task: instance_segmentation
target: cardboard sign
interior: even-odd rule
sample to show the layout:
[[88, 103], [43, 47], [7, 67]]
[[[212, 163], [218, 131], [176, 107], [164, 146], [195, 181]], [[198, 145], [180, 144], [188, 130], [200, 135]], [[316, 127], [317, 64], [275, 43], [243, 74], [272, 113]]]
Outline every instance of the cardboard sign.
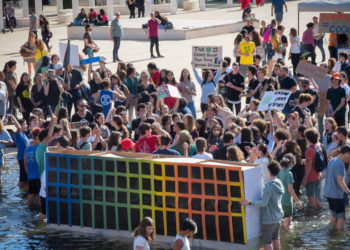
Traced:
[[322, 67], [318, 67], [317, 65], [303, 61], [299, 61], [296, 71], [296, 72], [305, 76], [305, 77], [312, 78], [315, 80], [322, 80], [326, 77], [327, 71], [328, 70]]
[[267, 91], [260, 102], [258, 107], [258, 111], [268, 111], [272, 109], [276, 109], [280, 111], [282, 111], [290, 96], [292, 92], [290, 91], [286, 91], [279, 90], [275, 91]]
[[193, 46], [192, 49], [192, 58], [193, 66], [194, 68], [207, 69], [220, 69], [222, 65], [221, 66], [222, 60], [222, 46]]
[[324, 33], [329, 33], [346, 34], [350, 34], [350, 14], [321, 13], [320, 16], [319, 32]]
[[84, 122], [72, 122], [68, 125], [70, 125], [70, 129], [73, 130], [79, 129], [80, 128], [84, 126], [89, 126], [89, 122], [88, 122], [82, 121]]
[[[73, 65], [74, 66], [80, 66], [79, 53], [79, 46], [71, 43], [70, 46], [70, 54], [69, 63]], [[60, 57], [62, 61], [64, 60], [67, 47], [67, 43], [61, 43], [60, 41], [59, 46], [59, 51]]]
[[176, 98], [182, 98], [181, 94], [180, 94], [178, 89], [177, 88], [177, 87], [167, 84], [163, 84], [165, 85], [159, 86], [157, 89], [158, 94], [159, 92], [159, 98], [171, 97]]

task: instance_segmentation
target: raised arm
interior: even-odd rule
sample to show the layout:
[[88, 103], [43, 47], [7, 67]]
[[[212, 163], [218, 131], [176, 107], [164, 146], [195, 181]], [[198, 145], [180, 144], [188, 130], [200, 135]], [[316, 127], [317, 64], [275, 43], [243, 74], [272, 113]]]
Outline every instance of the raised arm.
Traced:
[[199, 84], [202, 84], [203, 83], [203, 79], [202, 78], [199, 74], [197, 70], [194, 68], [193, 67], [193, 71], [196, 79]]
[[52, 137], [55, 125], [57, 121], [57, 117], [53, 114], [52, 114], [50, 123], [49, 124], [49, 128], [48, 133], [45, 139], [44, 138], [44, 142], [47, 146], [49, 143], [52, 139]]

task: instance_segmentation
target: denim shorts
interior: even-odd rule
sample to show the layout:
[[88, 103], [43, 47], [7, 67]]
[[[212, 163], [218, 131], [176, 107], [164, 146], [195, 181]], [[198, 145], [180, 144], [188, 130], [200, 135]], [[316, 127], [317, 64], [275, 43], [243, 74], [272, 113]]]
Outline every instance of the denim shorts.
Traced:
[[94, 52], [92, 48], [88, 47], [87, 50], [87, 52], [88, 58], [92, 58], [94, 56]]
[[320, 196], [321, 188], [320, 181], [315, 181], [313, 182], [308, 182], [306, 185], [306, 193], [308, 197], [313, 197], [313, 196], [320, 200], [321, 200], [321, 194]]

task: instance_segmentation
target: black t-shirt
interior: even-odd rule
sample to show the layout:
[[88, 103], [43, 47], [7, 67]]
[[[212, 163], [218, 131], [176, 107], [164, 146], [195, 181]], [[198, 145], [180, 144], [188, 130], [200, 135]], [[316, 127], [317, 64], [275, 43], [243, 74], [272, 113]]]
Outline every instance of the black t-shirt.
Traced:
[[[288, 40], [286, 36], [284, 35], [282, 35], [281, 38], [281, 43], [283, 44], [287, 44], [288, 46]], [[282, 54], [285, 56], [286, 54], [286, 49], [284, 49]]]
[[227, 160], [227, 146], [223, 146], [221, 147], [220, 147], [213, 151], [213, 158], [217, 160]]
[[169, 149], [160, 149], [155, 151], [154, 150], [153, 154], [170, 155], [173, 155], [180, 156], [180, 153], [175, 150]]
[[241, 149], [244, 154], [244, 157], [247, 158], [249, 154], [248, 153], [245, 148], [246, 146], [250, 146], [248, 147], [252, 148], [256, 146], [253, 142], [243, 142], [237, 145], [240, 149]]
[[243, 10], [242, 16], [242, 20], [244, 21], [246, 17], [246, 14], [250, 14], [251, 12], [251, 8], [247, 8]]
[[40, 106], [41, 107], [45, 106], [46, 101], [45, 103], [44, 92], [44, 87], [42, 86], [40, 90], [38, 90], [38, 86], [36, 83], [32, 88], [31, 92], [34, 100], [36, 102], [38, 102], [42, 100], [43, 101]]
[[292, 78], [288, 76], [284, 78], [279, 80], [280, 84], [280, 87], [281, 89], [290, 90], [294, 87], [297, 86], [297, 85], [296, 81]]
[[141, 98], [138, 102], [139, 104], [141, 103], [145, 103], [150, 102], [150, 94], [154, 92], [156, 92], [156, 90], [153, 84], [149, 84], [146, 89], [140, 84], [138, 87], [138, 94], [142, 95], [141, 96]]
[[137, 118], [133, 120], [131, 126], [133, 131], [135, 131], [134, 136], [134, 140], [137, 141], [140, 135], [139, 134], [138, 132], [137, 134], [136, 128], [137, 130], [141, 122], [141, 118]]
[[314, 100], [312, 104], [308, 106], [308, 108], [313, 115], [315, 113], [319, 103], [319, 97], [318, 93], [314, 90], [313, 89], [309, 89], [307, 90], [298, 90], [296, 93], [296, 98], [299, 98], [300, 94], [304, 93], [305, 94], [309, 94], [313, 97], [313, 101]]
[[31, 103], [30, 96], [29, 87], [28, 85], [20, 84], [16, 86], [16, 97], [19, 97], [21, 101], [22, 105], [23, 108], [26, 109], [31, 107], [32, 105], [32, 101]]
[[89, 32], [85, 32], [83, 39], [85, 40], [86, 38], [88, 40], [88, 44], [92, 44], [92, 38]]
[[[344, 88], [340, 87], [336, 88], [332, 88], [328, 89], [327, 94], [327, 100], [329, 100], [332, 106], [333, 110], [334, 112], [338, 106], [341, 102], [342, 97], [343, 98], [346, 98], [346, 93]], [[344, 114], [346, 110], [345, 106], [344, 106], [336, 113], [340, 114]]]
[[80, 117], [78, 113], [76, 113], [72, 116], [71, 121], [72, 122], [87, 122], [92, 123], [94, 120], [94, 118], [92, 114], [89, 110], [86, 110], [86, 114], [84, 118]]
[[[224, 80], [226, 83], [231, 82], [234, 86], [239, 87], [244, 89], [245, 88], [244, 83], [244, 77], [239, 73], [235, 75], [231, 73], [225, 76]], [[235, 101], [235, 102], [240, 100], [240, 94], [242, 93], [232, 88], [227, 87], [228, 98], [227, 99], [231, 101]]]
[[60, 92], [58, 87], [57, 84], [60, 84], [57, 79], [50, 79], [52, 80], [48, 80], [49, 88], [49, 93], [46, 97], [46, 103], [49, 105], [54, 106], [58, 105], [60, 98]]
[[350, 65], [349, 65], [344, 68], [344, 72], [346, 73], [348, 81], [348, 85], [350, 85]]
[[103, 84], [101, 83], [97, 83], [93, 80], [91, 80], [89, 81], [90, 89], [91, 94], [94, 94], [98, 92], [98, 91], [103, 89]]
[[297, 112], [299, 115], [300, 119], [300, 123], [303, 123], [305, 118], [304, 112], [305, 111], [299, 108], [301, 107], [297, 106], [291, 111], [293, 112]]
[[83, 80], [82, 76], [79, 70], [73, 69], [71, 73], [70, 88], [70, 93], [73, 95], [77, 96], [81, 96], [80, 87], [79, 89], [75, 89], [75, 86], [79, 85]]
[[247, 26], [247, 25], [243, 27], [242, 30], [247, 30], [249, 34], [250, 33], [253, 32], [255, 28], [254, 27], [253, 25]]

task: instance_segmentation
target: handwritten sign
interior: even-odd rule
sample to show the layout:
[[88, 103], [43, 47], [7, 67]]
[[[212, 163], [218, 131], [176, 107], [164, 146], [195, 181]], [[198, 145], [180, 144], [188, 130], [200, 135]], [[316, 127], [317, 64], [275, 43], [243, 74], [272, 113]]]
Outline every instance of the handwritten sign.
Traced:
[[70, 129], [73, 130], [79, 129], [80, 128], [84, 126], [89, 126], [89, 122], [88, 122], [82, 121], [84, 122], [72, 122], [68, 125], [70, 125]]
[[207, 69], [219, 69], [221, 68], [222, 58], [222, 46], [193, 46], [192, 49], [192, 58], [193, 66], [194, 68]]
[[174, 86], [167, 84], [163, 84], [157, 88], [157, 92], [159, 93], [159, 98], [171, 97], [176, 98], [182, 98], [181, 94], [179, 92], [178, 88]]
[[288, 100], [292, 92], [290, 91], [286, 91], [279, 90], [275, 91], [267, 91], [260, 102], [258, 107], [258, 111], [267, 111], [272, 109], [276, 109], [280, 111], [282, 111]]
[[326, 69], [322, 67], [318, 67], [318, 66], [311, 63], [305, 62], [307, 61], [299, 61], [296, 71], [296, 72], [305, 76], [305, 77], [312, 78], [315, 80], [322, 80], [326, 77], [327, 73], [327, 69]]
[[350, 34], [350, 14], [321, 13], [320, 15], [320, 19], [319, 30], [321, 33], [329, 33], [346, 34]]

